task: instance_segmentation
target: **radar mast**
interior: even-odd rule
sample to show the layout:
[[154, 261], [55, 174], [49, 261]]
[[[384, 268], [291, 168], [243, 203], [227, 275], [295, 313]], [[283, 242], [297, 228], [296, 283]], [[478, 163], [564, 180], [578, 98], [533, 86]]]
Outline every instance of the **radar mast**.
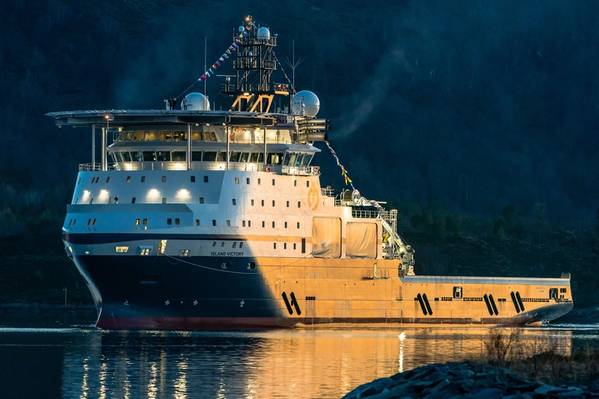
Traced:
[[223, 94], [236, 97], [231, 106], [232, 111], [262, 112], [266, 113], [270, 112], [275, 95], [290, 96], [289, 84], [271, 82], [272, 73], [277, 69], [277, 60], [274, 49], [277, 45], [277, 34], [273, 35], [267, 26], [258, 26], [254, 23], [253, 16], [247, 15], [239, 28], [239, 32], [233, 36], [239, 46], [233, 64], [235, 72], [233, 83], [229, 78], [223, 85], [222, 90]]

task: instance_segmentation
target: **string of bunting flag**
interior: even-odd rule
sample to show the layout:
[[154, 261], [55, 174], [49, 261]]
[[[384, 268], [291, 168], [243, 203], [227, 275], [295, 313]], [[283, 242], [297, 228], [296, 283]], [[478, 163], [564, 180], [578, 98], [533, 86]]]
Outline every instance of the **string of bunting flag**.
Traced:
[[[223, 54], [214, 62], [210, 68], [201, 75], [198, 79], [198, 81], [205, 81], [216, 73], [215, 71], [234, 53], [238, 51], [241, 40], [243, 37], [248, 35], [247, 27], [244, 26], [243, 29]], [[252, 22], [250, 22], [252, 27], [256, 25]]]
[[345, 185], [349, 185], [352, 189], [352, 190], [356, 190], [353, 184], [353, 182], [349, 176], [347, 171], [345, 167], [342, 165], [338, 156], [330, 144], [326, 139], [324, 142], [326, 145], [328, 149], [334, 158], [338, 167], [340, 168], [342, 177], [343, 177]]

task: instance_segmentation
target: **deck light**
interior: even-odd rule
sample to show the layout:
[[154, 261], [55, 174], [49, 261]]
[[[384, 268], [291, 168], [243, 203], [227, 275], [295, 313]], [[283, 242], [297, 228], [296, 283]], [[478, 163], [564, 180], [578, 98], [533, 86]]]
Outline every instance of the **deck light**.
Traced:
[[105, 189], [101, 189], [98, 197], [98, 201], [102, 203], [107, 203], [109, 199], [109, 192]]
[[90, 198], [90, 191], [86, 190], [83, 190], [83, 193], [81, 198], [81, 202], [88, 202]]
[[191, 197], [189, 190], [185, 189], [181, 189], [177, 191], [176, 196], [177, 199], [183, 201], [188, 201]]
[[151, 188], [148, 192], [146, 197], [149, 202], [159, 201], [157, 200], [159, 200], [161, 196], [160, 191], [155, 188]]

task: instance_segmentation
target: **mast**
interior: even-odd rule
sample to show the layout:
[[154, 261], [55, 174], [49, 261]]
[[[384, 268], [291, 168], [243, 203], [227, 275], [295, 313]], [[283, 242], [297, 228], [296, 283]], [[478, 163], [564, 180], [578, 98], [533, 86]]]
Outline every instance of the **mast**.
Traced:
[[289, 84], [272, 83], [271, 79], [273, 72], [277, 70], [277, 60], [274, 50], [277, 45], [277, 35], [272, 35], [268, 27], [256, 25], [252, 17], [247, 15], [239, 29], [239, 35], [233, 37], [239, 47], [232, 65], [235, 71], [234, 82], [224, 84], [222, 92], [227, 95], [236, 96], [230, 109], [236, 111], [263, 112], [269, 112], [275, 95], [289, 96]]

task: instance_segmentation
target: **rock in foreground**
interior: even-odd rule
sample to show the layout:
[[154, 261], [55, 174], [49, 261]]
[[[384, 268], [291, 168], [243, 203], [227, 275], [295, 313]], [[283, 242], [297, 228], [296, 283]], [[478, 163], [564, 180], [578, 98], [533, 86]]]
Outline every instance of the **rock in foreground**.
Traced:
[[468, 362], [442, 364], [425, 366], [389, 377], [376, 380], [358, 387], [345, 395], [343, 399], [356, 399], [361, 398], [376, 399], [399, 398], [437, 398], [446, 399], [454, 397], [460, 397], [488, 399], [497, 398], [564, 398], [599, 397], [599, 383], [594, 383], [590, 386], [582, 385], [555, 386], [536, 381], [529, 380], [515, 374], [507, 369], [484, 364]]

